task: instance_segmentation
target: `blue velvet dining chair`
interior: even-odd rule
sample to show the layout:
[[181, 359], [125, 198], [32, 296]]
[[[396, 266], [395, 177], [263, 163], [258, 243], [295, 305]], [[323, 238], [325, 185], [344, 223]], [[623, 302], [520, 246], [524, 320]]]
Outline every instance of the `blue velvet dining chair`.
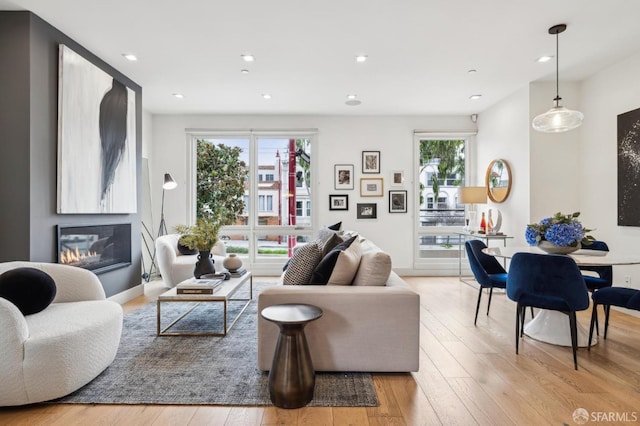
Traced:
[[597, 322], [598, 317], [597, 310], [597, 305], [603, 305], [605, 314], [604, 339], [606, 339], [608, 330], [610, 309], [611, 305], [640, 311], [640, 290], [622, 287], [607, 287], [592, 293], [593, 306], [589, 333], [588, 350], [590, 350], [594, 326]]
[[[587, 288], [592, 293], [603, 288], [610, 287], [612, 286], [612, 276], [613, 278], [612, 266], [607, 265], [605, 266], [581, 266], [579, 267], [581, 271], [591, 271], [597, 273], [598, 276], [587, 275], [583, 274]], [[608, 245], [603, 241], [596, 240], [589, 244], [582, 245], [582, 249], [601, 251], [609, 251]], [[599, 325], [597, 315], [595, 324], [596, 332], [599, 336]]]
[[577, 371], [577, 333], [576, 312], [586, 310], [589, 306], [589, 296], [584, 279], [575, 261], [570, 256], [526, 253], [516, 253], [512, 258], [510, 265], [506, 288], [507, 296], [517, 303], [516, 316], [516, 355], [519, 348], [519, 341], [523, 334], [524, 322], [524, 310], [528, 307], [537, 307], [543, 309], [559, 311], [568, 315], [570, 328], [574, 365]]
[[490, 306], [493, 292], [493, 288], [506, 288], [507, 277], [507, 273], [500, 263], [493, 257], [482, 252], [483, 249], [487, 247], [482, 241], [478, 240], [465, 241], [465, 247], [471, 269], [476, 280], [480, 284], [474, 321], [474, 325], [476, 325], [481, 299], [482, 293], [485, 288], [489, 288], [489, 296], [487, 308], [487, 315], [489, 314]]
[[[608, 265], [606, 266], [579, 266], [580, 270], [585, 271], [591, 271], [596, 272], [599, 276], [584, 275], [586, 285], [589, 291], [594, 291], [606, 287], [612, 287], [612, 266]], [[605, 242], [597, 240], [588, 245], [583, 245], [581, 249], [601, 251], [609, 251], [608, 245]]]

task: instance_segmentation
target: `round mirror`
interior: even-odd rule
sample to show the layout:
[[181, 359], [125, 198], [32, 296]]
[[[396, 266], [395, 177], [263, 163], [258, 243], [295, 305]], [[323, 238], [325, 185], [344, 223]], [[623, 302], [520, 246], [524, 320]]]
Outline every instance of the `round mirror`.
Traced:
[[486, 174], [485, 181], [489, 198], [496, 203], [501, 203], [505, 201], [510, 193], [512, 177], [510, 168], [506, 160], [500, 159], [495, 159], [489, 165]]

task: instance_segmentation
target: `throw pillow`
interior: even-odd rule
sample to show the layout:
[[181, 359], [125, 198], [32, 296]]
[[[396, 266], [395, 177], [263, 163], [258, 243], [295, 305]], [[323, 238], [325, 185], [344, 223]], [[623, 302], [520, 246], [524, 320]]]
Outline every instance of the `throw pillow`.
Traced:
[[310, 242], [296, 250], [288, 263], [288, 266], [283, 276], [283, 285], [296, 285], [307, 284], [310, 280], [314, 270], [322, 258], [321, 255], [321, 250], [316, 242]]
[[25, 267], [20, 267], [4, 272], [0, 277], [0, 296], [10, 301], [20, 310], [23, 315], [27, 315], [34, 314], [43, 310], [52, 302], [56, 294], [56, 286], [54, 281], [50, 275], [38, 269]]
[[340, 231], [342, 226], [342, 222], [341, 221], [333, 225], [328, 226], [326, 227], [330, 230], [336, 231]]
[[[341, 222], [338, 223], [333, 225], [327, 226], [325, 226], [319, 229], [317, 234], [316, 239], [322, 240], [326, 240], [334, 234], [342, 235], [344, 231], [341, 231], [339, 227], [341, 227]], [[334, 229], [337, 225], [339, 229]]]
[[[330, 251], [320, 262], [313, 272], [311, 277], [310, 284], [321, 285], [326, 284], [345, 285], [349, 285], [354, 277], [358, 267], [360, 256], [360, 246], [356, 235], [340, 244]], [[355, 245], [352, 249], [345, 253], [352, 245]]]
[[339, 235], [335, 233], [330, 235], [328, 239], [324, 240], [318, 240], [318, 244], [322, 252], [322, 257], [326, 256], [327, 254], [337, 246], [346, 240]]
[[327, 285], [351, 285], [354, 278], [358, 270], [361, 259], [361, 249], [359, 240], [356, 238], [352, 244], [346, 249], [340, 252], [335, 265], [328, 282]]
[[353, 281], [353, 286], [385, 286], [391, 272], [391, 259], [388, 253], [377, 251], [363, 253], [358, 270]]

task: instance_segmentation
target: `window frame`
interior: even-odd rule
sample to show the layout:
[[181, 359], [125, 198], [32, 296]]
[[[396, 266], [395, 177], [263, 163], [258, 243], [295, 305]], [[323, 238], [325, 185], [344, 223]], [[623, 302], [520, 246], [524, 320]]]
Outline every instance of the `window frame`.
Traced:
[[[317, 158], [318, 143], [317, 136], [317, 129], [308, 129], [276, 131], [268, 130], [245, 130], [235, 131], [186, 129], [187, 143], [187, 215], [190, 226], [196, 222], [196, 178], [197, 173], [196, 152], [196, 143], [198, 139], [247, 139], [249, 146], [249, 171], [248, 184], [249, 208], [247, 212], [247, 225], [231, 225], [225, 226], [220, 230], [220, 235], [243, 235], [249, 240], [250, 248], [249, 253], [243, 257], [243, 262], [257, 274], [272, 274], [280, 271], [286, 259], [258, 255], [259, 237], [266, 235], [286, 235], [308, 237], [312, 237], [318, 227], [319, 213], [317, 182], [317, 175], [318, 163], [312, 163], [310, 170], [310, 185], [311, 219], [307, 224], [285, 225], [262, 225], [258, 223], [259, 213], [259, 175], [265, 176], [264, 170], [259, 170], [258, 157], [259, 139], [310, 139], [311, 149], [311, 158]], [[268, 201], [265, 196], [265, 208]]]

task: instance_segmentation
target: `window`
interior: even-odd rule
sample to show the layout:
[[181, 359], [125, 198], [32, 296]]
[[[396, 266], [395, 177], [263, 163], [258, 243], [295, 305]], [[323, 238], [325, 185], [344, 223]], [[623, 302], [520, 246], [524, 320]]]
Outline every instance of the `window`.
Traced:
[[[207, 133], [203, 132], [191, 133], [191, 158], [189, 175], [196, 176], [200, 159], [196, 157], [196, 147], [198, 143], [220, 144], [239, 148], [241, 152], [239, 160], [245, 163], [249, 171], [244, 183], [244, 190], [242, 214], [234, 224], [223, 228], [220, 233], [227, 247], [227, 251], [240, 253], [247, 267], [252, 267], [256, 273], [273, 273], [280, 269], [296, 244], [306, 241], [313, 236], [313, 216], [314, 196], [312, 192], [313, 164], [312, 146], [315, 135], [314, 131], [278, 134], [247, 131], [239, 137], [239, 132]], [[198, 184], [197, 179], [189, 183], [189, 191], [193, 198], [193, 206], [190, 206], [192, 220], [195, 222]], [[269, 268], [272, 264], [274, 269], [256, 269], [256, 264]]]

